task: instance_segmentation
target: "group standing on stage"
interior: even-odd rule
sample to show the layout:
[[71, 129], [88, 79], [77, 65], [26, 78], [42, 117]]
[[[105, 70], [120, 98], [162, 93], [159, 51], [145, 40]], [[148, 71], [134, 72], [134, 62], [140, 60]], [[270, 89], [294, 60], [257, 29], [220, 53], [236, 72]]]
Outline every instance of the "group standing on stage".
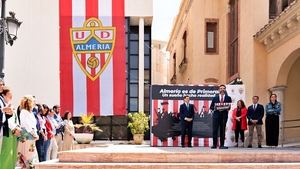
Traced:
[[37, 104], [35, 96], [27, 95], [21, 98], [20, 104], [16, 109], [12, 104], [12, 100], [13, 94], [10, 88], [5, 86], [4, 81], [0, 78], [0, 162], [1, 160], [0, 169], [13, 169], [17, 167], [24, 168], [34, 168], [33, 163], [40, 162], [57, 158], [57, 152], [62, 151], [71, 150], [73, 145], [74, 133], [74, 126], [72, 120], [72, 115], [70, 112], [66, 112], [63, 119], [60, 115], [60, 108], [57, 104], [51, 109], [45, 104]]
[[[60, 115], [60, 108], [57, 104], [51, 109], [45, 104], [37, 104], [34, 96], [27, 95], [22, 98], [19, 106], [15, 109], [12, 103], [12, 92], [10, 88], [5, 86], [4, 81], [0, 78], [0, 161], [6, 163], [1, 163], [0, 169], [12, 169], [18, 166], [22, 168], [32, 168], [33, 163], [56, 159], [59, 151], [72, 150], [74, 135], [74, 126], [72, 120], [72, 116], [71, 112], [66, 112], [63, 118]], [[277, 100], [276, 94], [271, 94], [269, 102], [265, 107], [259, 103], [259, 96], [253, 96], [252, 100], [254, 103], [247, 108], [243, 100], [238, 100], [236, 109], [234, 109], [231, 117], [233, 122], [232, 128], [235, 134], [236, 148], [240, 138], [244, 147], [245, 136], [244, 131], [249, 129], [248, 148], [252, 148], [252, 144], [254, 129], [256, 130], [258, 141], [258, 148], [262, 148], [262, 129], [264, 113], [266, 112], [265, 124], [266, 138], [266, 146], [278, 146], [279, 128], [279, 118], [281, 110], [281, 104]], [[228, 111], [230, 110], [232, 99], [227, 94], [225, 85], [219, 85], [219, 93], [213, 99], [209, 108], [213, 112], [212, 116], [213, 122], [213, 144], [212, 149], [220, 148], [225, 149], [229, 148], [224, 145], [226, 126], [228, 118]], [[194, 105], [191, 104], [188, 96], [184, 96], [184, 102], [180, 107], [181, 137], [181, 146], [185, 148], [185, 136], [188, 135], [187, 146], [192, 148], [192, 132], [195, 109]]]
[[[263, 118], [266, 111], [265, 125], [266, 139], [266, 146], [278, 146], [279, 128], [279, 118], [281, 110], [281, 104], [277, 100], [277, 95], [273, 93], [270, 97], [269, 103], [265, 107], [259, 103], [259, 96], [253, 96], [252, 101], [253, 104], [247, 108], [243, 100], [238, 100], [236, 108], [232, 111], [232, 130], [234, 130], [235, 136], [235, 147], [239, 147], [238, 143], [240, 138], [242, 142], [242, 147], [244, 147], [245, 137], [245, 130], [249, 129], [248, 140], [248, 145], [245, 145], [249, 148], [252, 148], [253, 138], [254, 129], [256, 129], [257, 137], [257, 141], [258, 148], [262, 148], [263, 132], [262, 133]], [[213, 98], [210, 107], [211, 112], [212, 110], [213, 136], [213, 144], [211, 148], [215, 150], [218, 146], [220, 149], [229, 149], [224, 145], [225, 137], [226, 125], [228, 118], [228, 113], [231, 108], [232, 99], [227, 94], [225, 85], [219, 85], [219, 93]], [[195, 109], [193, 104], [189, 103], [189, 97], [184, 95], [184, 103], [180, 107], [181, 136], [181, 146], [185, 148], [185, 135], [188, 134], [188, 147], [192, 147], [191, 143], [192, 135], [192, 131]]]

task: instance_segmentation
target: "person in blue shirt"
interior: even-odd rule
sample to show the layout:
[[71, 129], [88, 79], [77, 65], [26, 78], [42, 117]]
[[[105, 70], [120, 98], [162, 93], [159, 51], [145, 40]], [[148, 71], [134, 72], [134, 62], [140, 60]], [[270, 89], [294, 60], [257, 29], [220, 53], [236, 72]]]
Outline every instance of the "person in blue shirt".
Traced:
[[281, 103], [277, 101], [277, 95], [275, 94], [271, 94], [270, 98], [270, 102], [266, 105], [266, 117], [265, 121], [266, 133], [266, 145], [269, 146], [278, 146], [279, 128], [279, 116], [281, 112]]

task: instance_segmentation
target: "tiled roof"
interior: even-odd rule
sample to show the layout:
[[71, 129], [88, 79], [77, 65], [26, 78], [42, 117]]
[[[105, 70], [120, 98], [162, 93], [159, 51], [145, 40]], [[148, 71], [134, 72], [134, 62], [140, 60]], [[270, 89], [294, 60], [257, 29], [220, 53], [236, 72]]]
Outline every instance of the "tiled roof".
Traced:
[[299, 0], [296, 0], [294, 1], [280, 13], [277, 17], [269, 21], [269, 23], [267, 24], [257, 32], [254, 36], [254, 37], [258, 37], [261, 34], [266, 30], [270, 28], [275, 22], [279, 20], [279, 18], [280, 18], [290, 11], [295, 5], [297, 3], [298, 3]]

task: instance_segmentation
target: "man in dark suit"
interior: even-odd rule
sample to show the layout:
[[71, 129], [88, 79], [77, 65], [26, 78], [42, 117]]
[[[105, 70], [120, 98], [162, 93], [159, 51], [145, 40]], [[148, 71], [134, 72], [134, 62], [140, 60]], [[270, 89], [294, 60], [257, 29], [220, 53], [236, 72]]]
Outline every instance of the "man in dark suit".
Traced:
[[261, 144], [262, 142], [262, 126], [263, 122], [262, 120], [264, 116], [264, 106], [258, 103], [259, 99], [259, 97], [257, 96], [253, 96], [252, 101], [253, 101], [253, 105], [249, 106], [248, 109], [247, 114], [249, 130], [249, 141], [248, 148], [252, 148], [252, 144], [254, 128], [256, 128], [258, 141], [258, 148], [262, 148]]
[[192, 147], [191, 143], [192, 137], [192, 133], [193, 119], [195, 111], [194, 110], [194, 105], [189, 103], [189, 96], [184, 96], [184, 103], [180, 105], [180, 112], [181, 130], [181, 144], [183, 148], [185, 145], [185, 136], [187, 133], [188, 137], [188, 147]]
[[225, 149], [229, 148], [224, 146], [225, 134], [225, 130], [228, 117], [228, 112], [230, 109], [230, 105], [232, 101], [231, 97], [226, 94], [226, 86], [224, 85], [220, 85], [219, 88], [219, 94], [216, 95], [213, 99], [210, 106], [211, 111], [213, 111], [213, 146], [210, 148], [215, 149], [217, 148], [218, 137], [218, 133], [220, 130], [220, 149]]

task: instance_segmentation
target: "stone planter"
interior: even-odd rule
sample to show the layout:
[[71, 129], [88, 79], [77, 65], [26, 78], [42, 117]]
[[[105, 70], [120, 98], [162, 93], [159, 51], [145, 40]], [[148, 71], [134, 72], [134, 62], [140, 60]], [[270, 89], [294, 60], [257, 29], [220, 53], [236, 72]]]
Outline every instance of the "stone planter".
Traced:
[[93, 142], [93, 138], [94, 134], [86, 133], [75, 133], [74, 137], [75, 137], [76, 142], [79, 144], [89, 144], [92, 140]]
[[134, 144], [142, 144], [144, 140], [144, 134], [134, 134], [133, 136]]

